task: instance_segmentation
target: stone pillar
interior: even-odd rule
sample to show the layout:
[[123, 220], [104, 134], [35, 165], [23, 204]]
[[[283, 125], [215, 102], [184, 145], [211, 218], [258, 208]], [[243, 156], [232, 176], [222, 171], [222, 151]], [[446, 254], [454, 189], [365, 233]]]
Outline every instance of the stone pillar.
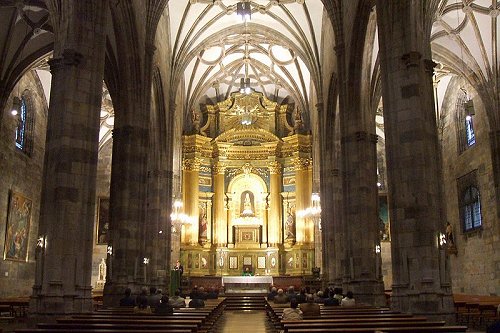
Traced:
[[183, 201], [184, 213], [192, 220], [190, 224], [183, 227], [183, 234], [181, 234], [181, 242], [184, 244], [189, 244], [193, 245], [198, 243], [199, 225], [199, 170], [201, 161], [197, 158], [191, 159], [183, 159]]
[[[494, 179], [496, 199], [497, 204], [496, 207], [496, 214], [497, 220], [500, 219], [500, 130], [494, 130], [489, 132], [492, 161], [492, 168]], [[493, 111], [492, 114], [498, 114], [498, 111]], [[500, 228], [500, 223], [495, 224]]]
[[[61, 13], [61, 24], [56, 27], [66, 32], [55, 31], [55, 47], [53, 59], [49, 61], [52, 74], [52, 82], [46, 142], [44, 173], [42, 188], [39, 235], [45, 239], [44, 247], [39, 249], [37, 254], [36, 271], [29, 313], [36, 315], [57, 315], [73, 313], [91, 312], [93, 308], [91, 290], [92, 254], [94, 225], [99, 123], [104, 63], [106, 12], [107, 1], [90, 1], [92, 10], [88, 9], [87, 3], [75, 3], [68, 12]], [[56, 16], [57, 9], [51, 8]]]
[[347, 290], [353, 291], [357, 298], [363, 302], [378, 306], [385, 305], [384, 289], [379, 259], [380, 255], [376, 250], [379, 244], [378, 223], [378, 199], [376, 165], [376, 148], [377, 136], [361, 131], [344, 135], [341, 141], [344, 170], [343, 177], [343, 227], [347, 239], [344, 241], [345, 251], [342, 265], [344, 270], [344, 285]]
[[311, 228], [309, 228], [310, 222], [304, 217], [299, 216], [298, 212], [304, 210], [309, 207], [311, 202], [312, 182], [312, 162], [310, 158], [296, 157], [293, 162], [295, 167], [296, 205], [296, 241], [298, 245], [313, 242]]
[[280, 163], [276, 161], [269, 162], [270, 178], [270, 182], [269, 209], [270, 215], [268, 221], [268, 240], [269, 246], [273, 247], [277, 247], [280, 242], [281, 244], [282, 234], [282, 202], [281, 198], [282, 184], [282, 167]]
[[225, 209], [225, 190], [224, 183], [225, 169], [225, 165], [221, 162], [217, 162], [213, 167], [214, 195], [214, 215], [213, 224], [214, 226], [213, 243], [217, 245], [217, 247], [222, 247], [227, 246], [227, 215]]
[[393, 280], [391, 306], [395, 310], [453, 321], [453, 305], [447, 260], [439, 246], [439, 233], [445, 226], [441, 215], [442, 195], [440, 180], [439, 149], [433, 98], [432, 76], [433, 72], [427, 18], [421, 4], [413, 3], [411, 7], [400, 1], [393, 0], [387, 1], [377, 1], [377, 14], [379, 33], [386, 144], [388, 187], [388, 202], [390, 209]]

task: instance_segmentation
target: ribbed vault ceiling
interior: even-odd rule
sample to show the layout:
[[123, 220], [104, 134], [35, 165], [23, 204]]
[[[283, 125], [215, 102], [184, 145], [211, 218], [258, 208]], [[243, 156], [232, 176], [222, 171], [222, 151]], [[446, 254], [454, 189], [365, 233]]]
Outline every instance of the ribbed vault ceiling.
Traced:
[[302, 110], [307, 110], [312, 90], [313, 82], [319, 82], [320, 71], [319, 64], [323, 6], [321, 0], [255, 0], [249, 1], [252, 13], [251, 20], [245, 22], [236, 14], [237, 0], [193, 0], [189, 1], [168, 1], [173, 63], [179, 82], [182, 78], [187, 98], [185, 107], [189, 109], [196, 107], [199, 102], [222, 100], [228, 97], [230, 93], [239, 89], [241, 78], [250, 77], [252, 89], [263, 92], [268, 98], [279, 100], [290, 96]]

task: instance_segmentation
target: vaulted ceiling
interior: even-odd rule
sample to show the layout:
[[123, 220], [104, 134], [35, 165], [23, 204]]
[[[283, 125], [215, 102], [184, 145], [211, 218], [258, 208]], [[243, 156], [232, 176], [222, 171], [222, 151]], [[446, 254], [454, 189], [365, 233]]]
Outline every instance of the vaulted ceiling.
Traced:
[[307, 109], [313, 89], [313, 82], [318, 83], [320, 78], [320, 63], [323, 8], [321, 0], [283, 0], [279, 1], [255, 0], [247, 2], [251, 9], [251, 19], [244, 21], [237, 14], [237, 0], [195, 0], [193, 1], [169, 1], [168, 5], [170, 24], [173, 64], [183, 82], [187, 98], [185, 107], [189, 109], [196, 107], [197, 103], [209, 100], [215, 101], [227, 98], [230, 92], [240, 89], [240, 78], [250, 78], [251, 88], [264, 93], [266, 97], [277, 100], [289, 97], [302, 109]]

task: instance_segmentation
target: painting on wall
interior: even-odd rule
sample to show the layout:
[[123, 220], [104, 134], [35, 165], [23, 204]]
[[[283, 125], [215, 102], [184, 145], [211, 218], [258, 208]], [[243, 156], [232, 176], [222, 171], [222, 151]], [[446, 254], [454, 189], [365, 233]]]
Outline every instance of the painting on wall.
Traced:
[[257, 268], [260, 269], [265, 269], [266, 267], [266, 257], [264, 256], [259, 256], [257, 262]]
[[390, 241], [390, 228], [389, 215], [387, 197], [386, 195], [380, 195], [379, 198], [379, 236], [381, 241]]
[[232, 269], [238, 269], [238, 257], [236, 256], [230, 256], [229, 259], [229, 268]]
[[98, 245], [104, 245], [108, 243], [109, 231], [109, 227], [110, 201], [108, 197], [99, 197], [98, 200], [97, 229], [97, 235], [96, 239]]
[[9, 207], [6, 228], [6, 236], [4, 246], [4, 259], [8, 260], [23, 261], [27, 261], [28, 255], [28, 245], [32, 206], [32, 201], [20, 194], [11, 191], [10, 196]]

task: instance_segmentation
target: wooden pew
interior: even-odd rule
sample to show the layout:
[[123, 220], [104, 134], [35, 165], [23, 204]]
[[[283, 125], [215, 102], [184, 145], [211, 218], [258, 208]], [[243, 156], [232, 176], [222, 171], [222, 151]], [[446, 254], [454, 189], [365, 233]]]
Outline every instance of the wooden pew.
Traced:
[[341, 329], [331, 328], [308, 329], [306, 328], [290, 329], [288, 333], [334, 333], [340, 332], [347, 333], [372, 333], [376, 332], [393, 333], [440, 333], [440, 332], [447, 333], [465, 333], [468, 327], [462, 326], [431, 326], [429, 327], [382, 327], [360, 328], [339, 328]]

